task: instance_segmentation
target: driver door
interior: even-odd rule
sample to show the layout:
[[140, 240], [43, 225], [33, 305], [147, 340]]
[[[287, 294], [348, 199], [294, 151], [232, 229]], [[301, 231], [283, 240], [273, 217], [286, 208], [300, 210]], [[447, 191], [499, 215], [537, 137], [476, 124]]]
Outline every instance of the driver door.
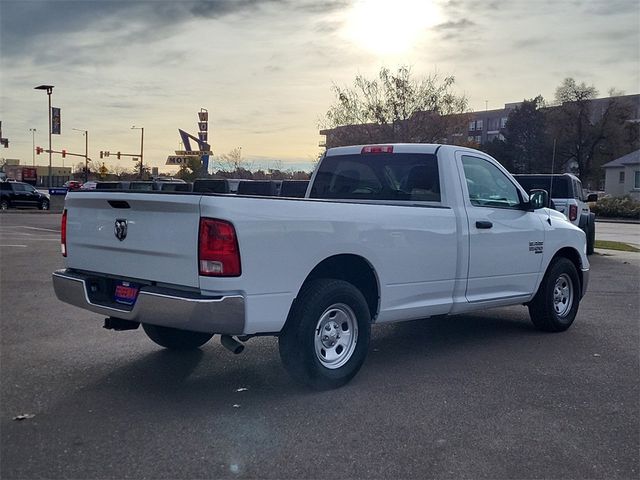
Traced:
[[469, 233], [469, 264], [466, 297], [469, 302], [488, 301], [530, 295], [535, 288], [543, 256], [544, 240], [544, 226], [538, 214], [521, 209], [522, 199], [518, 189], [509, 177], [499, 168], [489, 160], [458, 151], [457, 157], [458, 167], [465, 181], [463, 186]]

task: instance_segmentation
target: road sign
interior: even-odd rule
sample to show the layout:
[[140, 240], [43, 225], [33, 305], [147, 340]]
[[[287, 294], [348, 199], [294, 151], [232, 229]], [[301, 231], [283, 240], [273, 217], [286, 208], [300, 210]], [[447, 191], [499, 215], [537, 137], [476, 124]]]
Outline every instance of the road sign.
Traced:
[[179, 156], [192, 156], [199, 157], [203, 155], [211, 155], [214, 153], [211, 151], [175, 151], [175, 154]]

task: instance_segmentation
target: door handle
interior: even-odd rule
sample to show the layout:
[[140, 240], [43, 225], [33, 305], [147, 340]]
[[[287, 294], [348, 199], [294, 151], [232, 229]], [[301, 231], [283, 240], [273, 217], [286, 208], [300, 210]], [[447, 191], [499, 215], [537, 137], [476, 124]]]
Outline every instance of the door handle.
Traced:
[[488, 221], [476, 221], [476, 227], [479, 229], [488, 229], [492, 228], [493, 225], [492, 222]]

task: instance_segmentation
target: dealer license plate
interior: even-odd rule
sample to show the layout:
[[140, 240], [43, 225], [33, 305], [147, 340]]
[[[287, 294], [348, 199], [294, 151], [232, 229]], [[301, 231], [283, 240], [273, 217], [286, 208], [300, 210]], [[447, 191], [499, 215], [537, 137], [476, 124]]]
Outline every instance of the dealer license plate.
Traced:
[[135, 285], [128, 282], [120, 282], [115, 289], [114, 298], [115, 302], [127, 305], [133, 305], [136, 301], [139, 290], [139, 287]]

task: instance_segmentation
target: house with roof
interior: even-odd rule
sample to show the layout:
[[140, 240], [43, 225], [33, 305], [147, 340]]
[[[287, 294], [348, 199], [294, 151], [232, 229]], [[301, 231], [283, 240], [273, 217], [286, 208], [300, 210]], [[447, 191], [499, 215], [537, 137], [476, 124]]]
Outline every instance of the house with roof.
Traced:
[[605, 191], [607, 195], [616, 196], [631, 195], [635, 200], [640, 200], [640, 149], [616, 159], [603, 165], [605, 172]]

